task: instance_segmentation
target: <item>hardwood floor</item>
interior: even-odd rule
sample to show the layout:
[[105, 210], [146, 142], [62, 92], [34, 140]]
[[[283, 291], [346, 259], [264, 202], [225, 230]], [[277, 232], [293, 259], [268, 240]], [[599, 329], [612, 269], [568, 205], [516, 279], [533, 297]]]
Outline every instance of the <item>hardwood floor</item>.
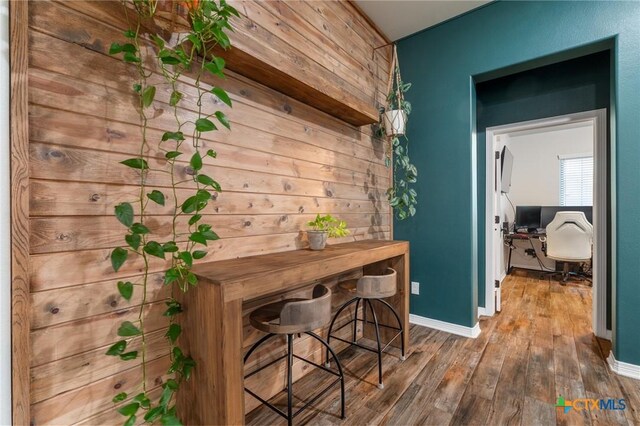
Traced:
[[[503, 282], [503, 311], [495, 317], [480, 319], [481, 335], [476, 339], [469, 339], [415, 325], [411, 326], [411, 352], [403, 363], [396, 352], [383, 356], [385, 389], [377, 390], [377, 371], [374, 354], [348, 347], [340, 356], [346, 376], [347, 419], [339, 419], [339, 393], [337, 389], [322, 397], [295, 419], [295, 424], [326, 425], [333, 424], [356, 425], [374, 424], [391, 425], [546, 425], [550, 424], [569, 425], [591, 424], [596, 425], [640, 425], [640, 382], [610, 373], [605, 360], [609, 350], [608, 342], [596, 340], [591, 329], [591, 288], [579, 283], [560, 286], [558, 282], [531, 277], [511, 275]], [[571, 410], [567, 413], [554, 406], [559, 395], [563, 395], [567, 400], [608, 398], [625, 399], [627, 410]], [[293, 384], [298, 406], [329, 382], [333, 377], [316, 370]], [[259, 425], [286, 423], [283, 419], [266, 407], [260, 407], [247, 415], [247, 423]], [[270, 401], [277, 406], [286, 408], [286, 395], [282, 393]]]

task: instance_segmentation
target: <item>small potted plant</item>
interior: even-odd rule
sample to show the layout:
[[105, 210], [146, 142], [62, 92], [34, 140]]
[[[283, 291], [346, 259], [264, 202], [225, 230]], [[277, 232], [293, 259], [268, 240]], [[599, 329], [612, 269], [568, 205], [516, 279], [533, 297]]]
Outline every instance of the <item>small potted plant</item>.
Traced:
[[346, 222], [333, 217], [329, 214], [322, 216], [319, 213], [314, 220], [307, 223], [307, 225], [313, 229], [307, 231], [309, 243], [312, 250], [321, 250], [325, 248], [327, 238], [343, 237], [349, 235], [350, 232], [347, 228]]

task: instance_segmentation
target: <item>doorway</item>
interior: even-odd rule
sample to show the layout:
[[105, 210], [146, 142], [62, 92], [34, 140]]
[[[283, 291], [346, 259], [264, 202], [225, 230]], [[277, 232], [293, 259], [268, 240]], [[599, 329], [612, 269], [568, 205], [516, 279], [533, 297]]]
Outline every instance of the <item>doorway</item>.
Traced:
[[485, 275], [485, 305], [484, 314], [490, 316], [500, 309], [501, 290], [500, 285], [506, 274], [502, 261], [504, 244], [503, 225], [505, 218], [501, 185], [502, 146], [506, 135], [517, 133], [529, 133], [551, 128], [587, 127], [593, 130], [593, 203], [592, 222], [593, 226], [592, 321], [594, 333], [599, 337], [611, 339], [611, 333], [606, 326], [607, 306], [606, 302], [607, 272], [607, 197], [608, 183], [607, 117], [606, 108], [592, 111], [570, 114], [537, 120], [509, 124], [487, 128], [486, 133], [486, 199], [485, 250], [486, 254]]

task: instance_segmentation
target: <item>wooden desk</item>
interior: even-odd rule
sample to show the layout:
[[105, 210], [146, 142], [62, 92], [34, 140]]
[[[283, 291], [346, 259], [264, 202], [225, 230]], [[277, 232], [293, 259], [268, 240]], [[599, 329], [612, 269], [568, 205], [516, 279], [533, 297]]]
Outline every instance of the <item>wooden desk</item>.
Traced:
[[[405, 327], [408, 327], [409, 305], [409, 242], [399, 241], [367, 240], [328, 246], [324, 251], [299, 250], [206, 263], [195, 266], [193, 271], [199, 278], [199, 285], [180, 297], [185, 311], [182, 317], [184, 331], [180, 339], [181, 346], [193, 357], [197, 364], [191, 379], [184, 383], [178, 395], [178, 410], [185, 425], [220, 425], [245, 423], [242, 347], [242, 305], [245, 301], [284, 292], [296, 288], [313, 285], [314, 281], [362, 266], [365, 274], [381, 273], [388, 265], [398, 272], [398, 294], [388, 301], [397, 309]], [[385, 315], [380, 311], [380, 323], [395, 325], [390, 315]], [[405, 349], [408, 350], [409, 332], [405, 332]]]
[[512, 270], [511, 262], [513, 249], [512, 246], [513, 240], [526, 240], [539, 239], [542, 237], [546, 237], [546, 233], [508, 233], [503, 235], [504, 241], [508, 241], [510, 244], [508, 259], [507, 274], [508, 276]]

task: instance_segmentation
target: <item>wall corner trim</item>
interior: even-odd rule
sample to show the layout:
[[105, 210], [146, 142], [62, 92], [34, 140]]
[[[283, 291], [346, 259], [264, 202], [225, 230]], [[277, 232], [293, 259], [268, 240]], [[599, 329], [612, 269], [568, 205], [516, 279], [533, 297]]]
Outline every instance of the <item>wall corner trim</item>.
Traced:
[[481, 334], [481, 330], [478, 322], [473, 327], [469, 327], [420, 316], [412, 314], [410, 314], [409, 319], [410, 323], [435, 329], [457, 335], [469, 338], [476, 338]]
[[478, 307], [477, 309], [477, 313], [478, 317], [485, 316], [487, 316], [487, 309], [484, 307]]
[[627, 377], [640, 380], [640, 365], [637, 365], [619, 361], [615, 359], [613, 352], [610, 353], [607, 359], [607, 362], [612, 372]]

